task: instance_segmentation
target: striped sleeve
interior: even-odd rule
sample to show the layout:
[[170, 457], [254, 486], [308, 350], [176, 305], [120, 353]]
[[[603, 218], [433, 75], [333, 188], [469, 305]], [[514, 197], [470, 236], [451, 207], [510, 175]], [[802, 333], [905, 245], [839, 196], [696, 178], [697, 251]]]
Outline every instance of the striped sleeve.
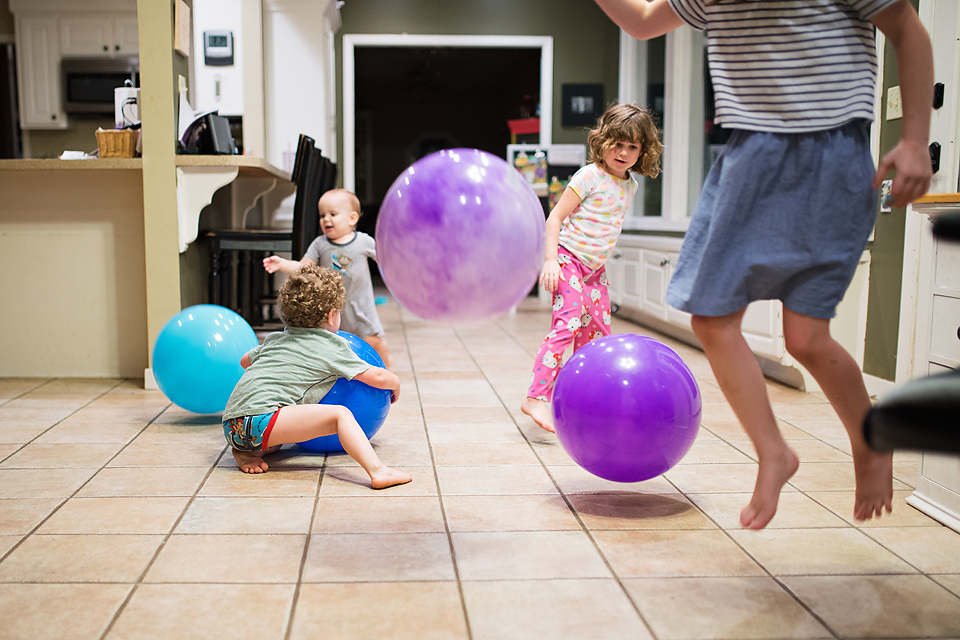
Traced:
[[698, 30], [704, 30], [707, 26], [707, 20], [703, 4], [703, 0], [668, 0], [671, 7], [677, 15], [689, 25]]

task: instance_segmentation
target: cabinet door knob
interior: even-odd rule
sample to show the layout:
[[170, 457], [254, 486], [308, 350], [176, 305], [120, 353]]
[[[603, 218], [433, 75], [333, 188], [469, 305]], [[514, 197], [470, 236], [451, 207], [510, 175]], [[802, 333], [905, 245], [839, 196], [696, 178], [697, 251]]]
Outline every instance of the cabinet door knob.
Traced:
[[57, 116], [56, 114], [52, 114], [51, 117], [52, 120], [56, 120]]
[[115, 45], [115, 50], [118, 51], [120, 50], [120, 45]]
[[668, 258], [661, 261], [659, 266], [661, 266], [662, 267], [667, 265], [670, 264], [670, 259]]
[[103, 45], [103, 49], [104, 51], [108, 51], [109, 49], [108, 45]]

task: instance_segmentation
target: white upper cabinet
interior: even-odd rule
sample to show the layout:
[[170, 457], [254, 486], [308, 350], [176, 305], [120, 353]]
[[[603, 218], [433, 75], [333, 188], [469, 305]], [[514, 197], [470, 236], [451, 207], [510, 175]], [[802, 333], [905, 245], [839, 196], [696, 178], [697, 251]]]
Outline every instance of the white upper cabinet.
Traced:
[[68, 127], [67, 119], [62, 107], [59, 77], [60, 52], [56, 17], [48, 15], [25, 15], [16, 17], [16, 37], [18, 69], [18, 80], [21, 126], [25, 129], [60, 129]]
[[60, 48], [62, 56], [105, 57], [130, 56], [138, 54], [137, 14], [125, 15], [121, 14], [79, 13], [60, 13], [59, 20]]

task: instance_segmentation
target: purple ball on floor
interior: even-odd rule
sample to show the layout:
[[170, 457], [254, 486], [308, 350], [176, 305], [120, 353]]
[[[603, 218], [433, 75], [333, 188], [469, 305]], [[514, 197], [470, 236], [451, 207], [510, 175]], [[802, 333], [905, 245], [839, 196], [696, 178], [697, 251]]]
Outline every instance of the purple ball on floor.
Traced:
[[402, 305], [423, 319], [447, 321], [476, 321], [509, 310], [527, 296], [538, 279], [544, 256], [545, 218], [541, 203], [519, 171], [497, 156], [475, 149], [448, 149], [428, 155], [411, 165], [391, 184], [378, 214], [376, 228], [377, 260], [386, 285]]
[[618, 482], [638, 482], [660, 476], [680, 461], [693, 445], [699, 429], [702, 412], [702, 398], [693, 374], [677, 353], [654, 339], [632, 334], [615, 334], [591, 342], [575, 352], [560, 370], [554, 390], [553, 405], [556, 434], [564, 450], [584, 469], [601, 478]]

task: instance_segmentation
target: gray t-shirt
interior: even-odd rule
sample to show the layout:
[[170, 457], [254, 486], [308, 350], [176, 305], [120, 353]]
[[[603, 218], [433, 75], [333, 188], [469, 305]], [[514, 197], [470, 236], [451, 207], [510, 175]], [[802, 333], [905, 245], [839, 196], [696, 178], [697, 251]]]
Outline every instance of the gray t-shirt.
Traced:
[[346, 296], [344, 308], [341, 312], [341, 329], [363, 338], [374, 335], [383, 335], [384, 331], [376, 309], [371, 277], [367, 257], [376, 260], [375, 239], [363, 232], [356, 232], [353, 239], [343, 244], [332, 243], [326, 236], [321, 235], [310, 244], [304, 257], [315, 261], [321, 266], [335, 269], [341, 272], [343, 276]]
[[248, 352], [252, 364], [244, 372], [229, 399], [221, 419], [226, 420], [237, 417], [270, 413], [283, 406], [298, 404], [315, 404], [323, 398], [340, 377], [351, 379], [372, 367], [351, 350], [345, 339], [326, 329], [287, 327], [282, 331], [267, 335], [263, 343]]

